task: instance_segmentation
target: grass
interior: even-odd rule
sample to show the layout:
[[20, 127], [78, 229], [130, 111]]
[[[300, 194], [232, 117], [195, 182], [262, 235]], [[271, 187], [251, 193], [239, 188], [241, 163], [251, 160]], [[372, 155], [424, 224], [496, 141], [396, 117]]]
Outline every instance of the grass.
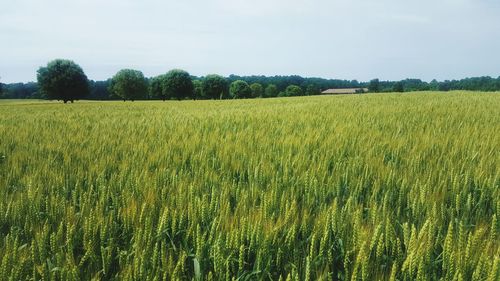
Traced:
[[110, 280], [279, 280], [499, 280], [500, 246], [500, 168], [500, 95], [496, 93], [445, 92], [409, 94], [379, 94], [220, 101], [145, 102], [79, 102], [68, 104], [40, 101], [0, 102], [0, 279], [11, 280]]

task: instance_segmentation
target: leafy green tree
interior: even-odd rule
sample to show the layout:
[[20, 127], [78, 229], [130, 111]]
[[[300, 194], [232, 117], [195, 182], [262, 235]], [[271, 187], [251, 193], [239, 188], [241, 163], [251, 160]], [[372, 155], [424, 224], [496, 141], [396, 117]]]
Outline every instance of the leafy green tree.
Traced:
[[273, 84], [269, 84], [265, 89], [265, 97], [276, 97], [278, 94], [278, 90], [277, 86]]
[[37, 82], [29, 82], [27, 83], [18, 83], [4, 84], [3, 94], [3, 98], [14, 99], [19, 99], [40, 98], [48, 98], [44, 95], [42, 95]]
[[399, 81], [399, 82], [394, 83], [393, 90], [395, 92], [404, 92], [404, 87], [403, 82]]
[[250, 85], [250, 86], [252, 93], [252, 97], [254, 98], [263, 97], [264, 93], [264, 89], [262, 85], [259, 83], [254, 83]]
[[124, 100], [124, 101], [128, 99], [132, 101], [145, 98], [147, 94], [148, 88], [147, 80], [146, 79], [141, 71], [129, 69], [123, 69], [113, 76], [111, 83], [109, 91], [114, 95], [119, 97]]
[[251, 97], [252, 91], [250, 87], [247, 82], [241, 80], [237, 80], [230, 84], [230, 93], [233, 98], [247, 98]]
[[429, 86], [430, 90], [435, 91], [437, 91], [439, 87], [439, 82], [435, 79], [433, 79], [429, 84]]
[[149, 85], [149, 94], [151, 98], [157, 98], [163, 100], [164, 102], [166, 98], [167, 97], [163, 95], [163, 88], [162, 86], [164, 78], [164, 75], [160, 75], [151, 79]]
[[228, 97], [228, 92], [229, 92], [227, 80], [223, 77], [215, 74], [211, 74], [206, 76], [203, 80], [202, 84], [203, 90], [203, 97], [210, 99], [222, 99]]
[[286, 96], [291, 97], [297, 96], [301, 96], [303, 95], [303, 91], [302, 88], [296, 85], [290, 85], [286, 88], [285, 92]]
[[314, 84], [309, 84], [306, 89], [305, 95], [316, 95], [320, 94], [319, 88]]
[[94, 100], [107, 100], [112, 99], [112, 98], [109, 91], [109, 87], [111, 80], [112, 79], [107, 79], [109, 80], [99, 81], [93, 81], [91, 80], [89, 81], [90, 93], [86, 98]]
[[89, 94], [89, 83], [87, 77], [81, 67], [74, 62], [70, 60], [57, 59], [48, 63], [46, 67], [40, 67], [37, 72], [37, 80], [41, 94], [52, 100], [61, 100], [65, 103], [83, 98]]
[[162, 83], [163, 91], [163, 95], [169, 98], [174, 98], [178, 100], [189, 98], [193, 98], [194, 88], [193, 83], [191, 77], [188, 72], [178, 69], [174, 69], [166, 73]]
[[444, 80], [446, 81], [441, 82], [438, 87], [438, 90], [441, 91], [448, 91], [452, 90], [452, 85], [451, 87], [452, 82], [448, 80]]
[[193, 80], [194, 96], [195, 99], [202, 99], [204, 98], [203, 93], [203, 83], [201, 80], [197, 79], [195, 80]]
[[368, 88], [370, 92], [380, 92], [380, 83], [379, 79], [374, 79], [370, 81]]

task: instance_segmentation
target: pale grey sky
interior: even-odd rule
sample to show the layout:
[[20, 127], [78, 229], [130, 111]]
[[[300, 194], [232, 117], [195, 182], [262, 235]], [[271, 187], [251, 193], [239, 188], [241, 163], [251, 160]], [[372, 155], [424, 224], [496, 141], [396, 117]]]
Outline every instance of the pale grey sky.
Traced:
[[146, 76], [154, 76], [175, 68], [182, 68], [198, 76], [211, 73], [249, 75], [284, 75], [295, 74], [310, 77], [368, 80], [374, 78], [397, 80], [407, 78], [436, 79], [440, 80], [487, 75], [495, 77], [500, 76], [500, 0], [264, 0], [185, 0], [173, 1], [163, 0], [0, 0], [0, 77], [2, 82], [35, 81], [37, 68], [56, 58], [69, 58], [80, 64], [90, 79], [99, 80], [108, 78], [121, 68], [133, 68], [143, 71]]

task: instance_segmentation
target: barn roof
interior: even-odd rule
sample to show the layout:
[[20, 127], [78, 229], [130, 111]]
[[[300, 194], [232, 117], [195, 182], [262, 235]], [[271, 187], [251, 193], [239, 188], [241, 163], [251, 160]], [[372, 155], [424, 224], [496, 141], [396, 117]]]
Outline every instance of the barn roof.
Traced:
[[366, 88], [339, 88], [335, 89], [328, 89], [324, 91], [322, 91], [322, 94], [351, 94], [356, 93], [361, 90], [364, 92], [366, 92], [369, 90]]

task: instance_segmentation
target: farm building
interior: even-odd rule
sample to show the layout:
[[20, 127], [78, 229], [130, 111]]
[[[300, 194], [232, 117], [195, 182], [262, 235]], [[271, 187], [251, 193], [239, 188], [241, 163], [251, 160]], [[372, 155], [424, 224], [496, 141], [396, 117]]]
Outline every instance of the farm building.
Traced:
[[368, 89], [366, 88], [339, 88], [335, 89], [328, 89], [321, 92], [323, 94], [328, 94], [332, 95], [339, 94], [348, 94], [363, 93], [368, 91]]

